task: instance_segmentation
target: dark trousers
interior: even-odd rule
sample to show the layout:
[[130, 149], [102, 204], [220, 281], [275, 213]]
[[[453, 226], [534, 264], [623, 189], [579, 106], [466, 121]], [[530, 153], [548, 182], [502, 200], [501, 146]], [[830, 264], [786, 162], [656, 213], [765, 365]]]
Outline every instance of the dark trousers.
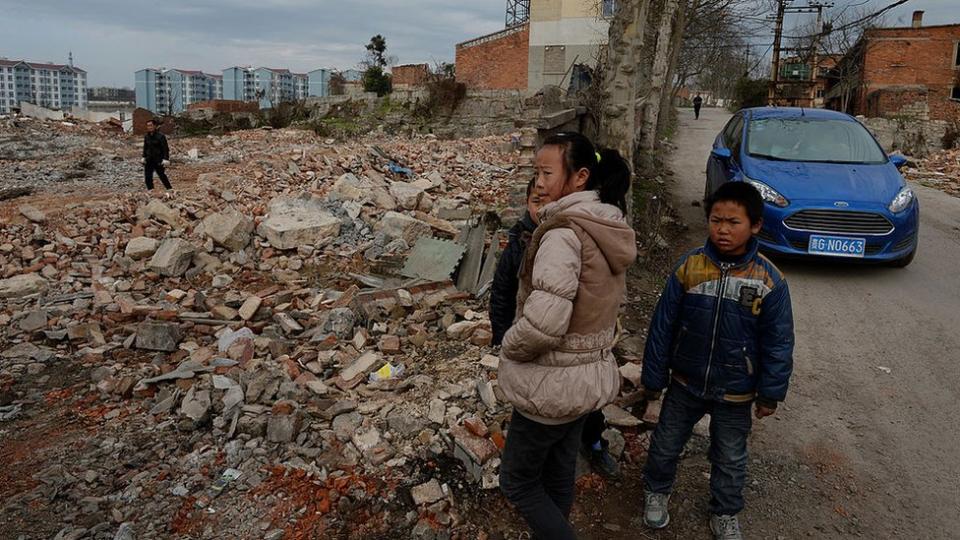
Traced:
[[533, 531], [533, 538], [539, 540], [575, 540], [576, 536], [568, 519], [574, 500], [575, 474], [577, 454], [581, 441], [581, 434], [586, 416], [570, 423], [558, 425], [546, 425], [529, 419], [514, 410], [511, 420], [501, 463], [500, 480], [501, 489], [509, 501], [514, 505]]
[[744, 508], [742, 492], [746, 480], [747, 450], [747, 438], [752, 426], [751, 403], [728, 403], [701, 399], [679, 384], [673, 383], [666, 394], [657, 426], [653, 434], [644, 471], [644, 483], [647, 490], [656, 493], [667, 494], [671, 492], [675, 479], [680, 454], [691, 435], [694, 425], [706, 414], [711, 414], [709, 459], [711, 463], [710, 491], [711, 497], [709, 508], [711, 513], [718, 515], [736, 515]]
[[701, 106], [696, 106], [695, 104], [694, 108], [695, 116], [696, 119], [699, 119], [700, 114]]
[[166, 189], [172, 189], [172, 187], [167, 176], [166, 177], [165, 169], [161, 162], [153, 162], [149, 160], [144, 164], [145, 181], [147, 189], [152, 190], [154, 186], [153, 179], [154, 172], [156, 172], [165, 188]]
[[605, 418], [601, 410], [597, 410], [587, 415], [583, 427], [581, 441], [583, 446], [590, 447], [601, 440], [602, 435], [606, 428]]

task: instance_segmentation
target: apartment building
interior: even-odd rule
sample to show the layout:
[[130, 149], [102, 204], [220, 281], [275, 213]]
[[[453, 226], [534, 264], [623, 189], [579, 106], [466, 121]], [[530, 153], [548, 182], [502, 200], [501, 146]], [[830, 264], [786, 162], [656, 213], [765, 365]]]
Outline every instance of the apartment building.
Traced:
[[137, 106], [156, 113], [175, 114], [186, 110], [190, 104], [215, 99], [223, 99], [222, 78], [195, 70], [147, 68], [137, 71], [135, 77], [135, 92]]
[[8, 113], [24, 101], [52, 109], [87, 108], [87, 74], [85, 70], [69, 65], [33, 62], [0, 58], [0, 114]]

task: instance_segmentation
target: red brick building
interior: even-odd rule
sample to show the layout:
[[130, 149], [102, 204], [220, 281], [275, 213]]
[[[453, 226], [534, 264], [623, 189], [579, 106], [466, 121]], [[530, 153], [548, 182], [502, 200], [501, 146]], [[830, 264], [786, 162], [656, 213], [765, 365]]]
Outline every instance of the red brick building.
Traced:
[[392, 67], [392, 83], [395, 88], [410, 88], [424, 86], [428, 80], [429, 74], [429, 66], [426, 64], [410, 64], [408, 65], [400, 65]]
[[526, 89], [528, 84], [528, 63], [530, 36], [529, 24], [523, 24], [458, 44], [456, 48], [456, 79], [471, 89], [500, 89], [509, 90]]
[[912, 27], [868, 29], [851, 52], [846, 55], [834, 70], [836, 79], [827, 93], [828, 107], [870, 117], [887, 117], [906, 116], [925, 119], [960, 122], [960, 24], [933, 26], [922, 26], [922, 12], [915, 12]]

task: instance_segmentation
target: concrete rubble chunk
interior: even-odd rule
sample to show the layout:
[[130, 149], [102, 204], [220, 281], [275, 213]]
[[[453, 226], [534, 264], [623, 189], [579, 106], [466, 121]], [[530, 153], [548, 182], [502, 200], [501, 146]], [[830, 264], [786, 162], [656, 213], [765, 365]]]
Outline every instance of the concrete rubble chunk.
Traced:
[[642, 366], [636, 363], [628, 362], [620, 367], [619, 370], [622, 377], [636, 387], [641, 387], [641, 380]]
[[182, 336], [179, 325], [174, 323], [150, 322], [144, 322], [139, 325], [137, 330], [135, 346], [139, 349], [168, 352], [176, 351], [182, 338]]
[[370, 351], [361, 356], [350, 365], [342, 370], [339, 375], [344, 382], [350, 381], [361, 375], [365, 375], [383, 362], [382, 357], [379, 353]]
[[603, 408], [603, 413], [609, 425], [619, 427], [634, 427], [638, 426], [642, 423], [640, 419], [624, 409], [616, 405], [610, 404]]
[[179, 211], [173, 209], [157, 199], [152, 199], [146, 206], [142, 208], [140, 214], [145, 219], [155, 218], [160, 221], [170, 226], [175, 229], [182, 229], [185, 225], [180, 215]]
[[159, 243], [156, 239], [141, 236], [141, 237], [132, 238], [127, 244], [125, 251], [125, 255], [131, 259], [138, 260], [153, 256], [157, 250]]
[[443, 424], [445, 419], [446, 409], [446, 405], [443, 400], [435, 398], [430, 402], [428, 415], [428, 419], [435, 424]]
[[247, 321], [253, 318], [262, 304], [263, 300], [257, 296], [252, 296], [247, 298], [238, 310], [238, 314], [242, 320]]
[[180, 413], [194, 421], [200, 423], [207, 419], [211, 406], [210, 392], [206, 390], [196, 390], [197, 386], [192, 386], [185, 396], [181, 404]]
[[391, 196], [395, 199], [400, 207], [406, 210], [416, 210], [420, 205], [425, 194], [423, 189], [406, 183], [398, 182], [390, 185], [389, 192]]
[[40, 330], [46, 327], [47, 323], [47, 315], [45, 311], [40, 310], [31, 312], [19, 322], [19, 326], [22, 331], [30, 333]]
[[414, 278], [420, 278], [430, 281], [440, 281], [449, 279], [457, 267], [466, 249], [464, 245], [454, 242], [425, 236], [417, 239], [416, 243], [407, 258], [401, 272], [402, 276]]
[[316, 201], [302, 198], [292, 199], [277, 198], [270, 202], [268, 218], [259, 225], [258, 233], [267, 239], [272, 247], [282, 250], [296, 249], [302, 246], [316, 246], [340, 234], [341, 221]]
[[7, 299], [12, 299], [19, 298], [44, 291], [48, 286], [48, 281], [39, 275], [34, 273], [28, 273], [14, 276], [9, 278], [0, 280], [0, 298]]
[[233, 209], [209, 215], [202, 221], [204, 233], [220, 245], [231, 251], [238, 251], [245, 248], [249, 244], [254, 227], [253, 220]]
[[411, 495], [414, 501], [417, 506], [427, 505], [442, 500], [445, 496], [443, 488], [436, 479], [433, 479], [423, 484], [411, 488]]
[[431, 226], [425, 222], [398, 212], [391, 211], [386, 213], [379, 223], [375, 226], [375, 230], [383, 233], [388, 239], [402, 239], [409, 245], [413, 245], [421, 236], [430, 236], [432, 232]]
[[188, 242], [179, 238], [169, 238], [162, 242], [149, 263], [149, 267], [160, 275], [170, 277], [182, 276], [189, 268], [195, 252], [195, 248]]
[[20, 214], [26, 218], [30, 221], [34, 223], [42, 223], [46, 221], [46, 215], [41, 211], [35, 207], [30, 205], [20, 205], [19, 210]]

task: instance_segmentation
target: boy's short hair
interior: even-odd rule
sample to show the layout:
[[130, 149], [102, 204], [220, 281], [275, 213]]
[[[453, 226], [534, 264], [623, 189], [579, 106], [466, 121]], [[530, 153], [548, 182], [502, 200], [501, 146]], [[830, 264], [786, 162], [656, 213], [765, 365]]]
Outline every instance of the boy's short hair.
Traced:
[[529, 200], [531, 194], [536, 183], [536, 179], [534, 176], [528, 183], [526, 189], [526, 200]]
[[706, 215], [708, 219], [712, 211], [713, 206], [719, 202], [733, 202], [745, 208], [745, 210], [752, 226], [759, 223], [763, 215], [764, 202], [759, 192], [753, 186], [746, 182], [738, 181], [732, 181], [723, 184], [709, 196], [706, 198], [704, 206]]

